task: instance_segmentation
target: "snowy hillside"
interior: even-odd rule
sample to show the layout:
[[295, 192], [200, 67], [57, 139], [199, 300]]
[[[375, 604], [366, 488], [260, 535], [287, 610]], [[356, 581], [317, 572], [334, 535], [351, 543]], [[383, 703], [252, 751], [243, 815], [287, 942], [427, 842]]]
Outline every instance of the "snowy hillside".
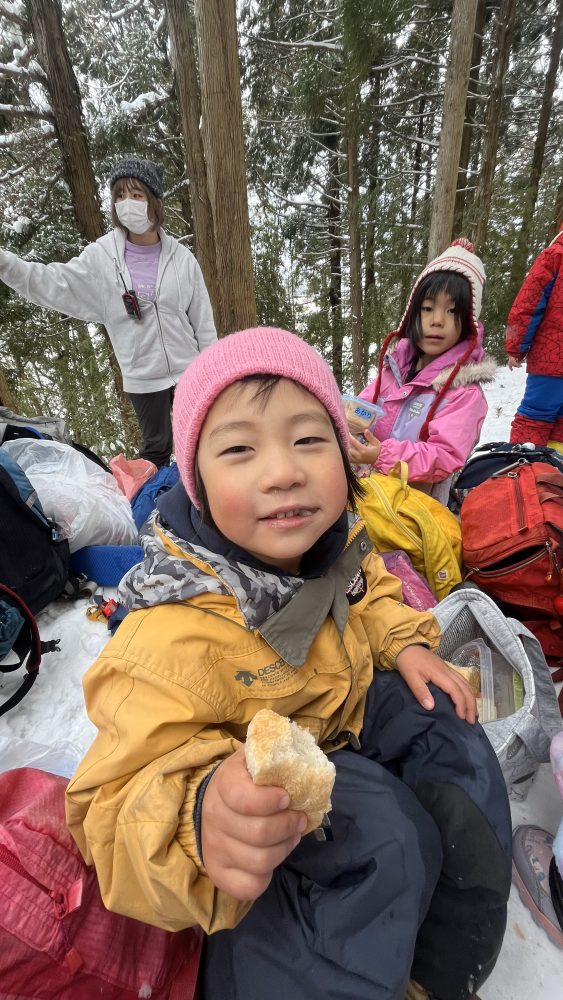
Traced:
[[[60, 638], [61, 652], [45, 656], [38, 679], [34, 687], [18, 707], [0, 720], [0, 760], [3, 768], [34, 762], [33, 752], [41, 753], [41, 748], [32, 744], [43, 745], [43, 766], [69, 774], [91, 741], [93, 728], [86, 717], [82, 701], [81, 680], [83, 674], [107, 641], [108, 633], [104, 623], [90, 621], [85, 614], [88, 601], [81, 601], [75, 604], [57, 602], [39, 616], [39, 625], [43, 639]], [[481, 1000], [558, 1000], [562, 994], [563, 954], [552, 945], [543, 931], [535, 925], [513, 889], [510, 903], [508, 928], [501, 956], [493, 975], [480, 992]], [[525, 371], [510, 372], [502, 367], [495, 383], [487, 391], [489, 411], [481, 437], [482, 441], [507, 440], [512, 417], [523, 393]], [[563, 810], [548, 764], [543, 765], [526, 802], [513, 805], [514, 822], [535, 822], [555, 833]], [[14, 677], [0, 675], [2, 700], [14, 689]]]

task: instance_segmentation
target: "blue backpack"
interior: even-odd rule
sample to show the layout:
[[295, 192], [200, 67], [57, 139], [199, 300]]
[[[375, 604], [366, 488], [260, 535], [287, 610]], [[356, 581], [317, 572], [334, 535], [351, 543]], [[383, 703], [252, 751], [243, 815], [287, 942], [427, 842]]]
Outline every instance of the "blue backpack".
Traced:
[[17, 462], [0, 447], [0, 673], [12, 672], [25, 664], [26, 675], [20, 686], [0, 708], [0, 716], [17, 704], [28, 691], [36, 679], [42, 654], [58, 648], [55, 641], [47, 643], [41, 642], [34, 615], [62, 593], [68, 580], [69, 570], [69, 543], [60, 537], [57, 526], [46, 517], [33, 486]]
[[143, 523], [157, 506], [157, 501], [161, 494], [171, 489], [179, 481], [179, 472], [176, 462], [168, 466], [163, 466], [144, 484], [135, 496], [131, 504], [134, 521], [139, 531]]
[[37, 677], [42, 655], [47, 652], [59, 651], [58, 640], [41, 641], [35, 618], [21, 598], [7, 587], [0, 583], [0, 672], [5, 673], [12, 672], [25, 665], [25, 676], [19, 687], [15, 691], [0, 707], [0, 717], [18, 704], [34, 683]]
[[0, 447], [0, 583], [14, 591], [35, 615], [63, 592], [68, 578], [70, 554], [68, 542], [60, 536], [57, 526], [46, 517], [34, 488], [18, 463]]

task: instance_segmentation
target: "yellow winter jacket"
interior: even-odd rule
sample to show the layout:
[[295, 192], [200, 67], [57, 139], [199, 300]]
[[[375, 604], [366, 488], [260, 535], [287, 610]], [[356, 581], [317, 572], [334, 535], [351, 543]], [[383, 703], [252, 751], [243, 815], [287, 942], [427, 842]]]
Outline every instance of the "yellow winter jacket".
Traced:
[[[156, 574], [148, 579], [151, 585], [165, 574], [162, 559], [168, 558], [181, 595], [186, 576], [193, 576], [196, 592], [192, 597], [131, 612], [83, 679], [86, 705], [98, 734], [67, 789], [67, 823], [86, 861], [95, 865], [105, 905], [110, 909], [172, 931], [197, 924], [209, 933], [234, 926], [251, 907], [214, 888], [197, 853], [194, 813], [198, 788], [213, 768], [245, 741], [247, 724], [258, 710], [267, 706], [309, 728], [327, 753], [360, 734], [366, 693], [372, 679], [374, 659], [382, 669], [393, 668], [398, 651], [414, 643], [437, 647], [439, 628], [431, 613], [420, 614], [401, 604], [400, 582], [388, 573], [380, 557], [374, 555], [362, 522], [358, 520], [351, 527], [346, 547], [329, 571], [319, 578], [297, 581], [300, 586], [282, 599], [272, 590], [273, 607], [257, 627], [249, 628], [245, 616], [245, 587], [233, 586], [231, 576], [205, 560], [156, 525], [155, 545], [161, 549]], [[249, 610], [257, 605], [252, 580], [246, 595]], [[260, 596], [276, 585], [274, 577], [262, 585]]]

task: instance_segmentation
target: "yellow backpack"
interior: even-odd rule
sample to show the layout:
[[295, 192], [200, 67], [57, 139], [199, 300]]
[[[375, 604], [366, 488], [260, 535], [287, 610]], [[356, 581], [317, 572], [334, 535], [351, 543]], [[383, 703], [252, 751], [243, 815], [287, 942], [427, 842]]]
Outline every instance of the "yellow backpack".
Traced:
[[453, 514], [437, 500], [410, 486], [407, 481], [408, 469], [406, 462], [398, 462], [387, 476], [376, 472], [360, 481], [365, 489], [365, 498], [358, 502], [358, 511], [365, 521], [368, 534], [377, 553], [400, 549], [408, 554], [414, 567], [426, 578], [438, 600], [444, 599], [456, 583], [461, 582], [462, 548], [460, 524]]

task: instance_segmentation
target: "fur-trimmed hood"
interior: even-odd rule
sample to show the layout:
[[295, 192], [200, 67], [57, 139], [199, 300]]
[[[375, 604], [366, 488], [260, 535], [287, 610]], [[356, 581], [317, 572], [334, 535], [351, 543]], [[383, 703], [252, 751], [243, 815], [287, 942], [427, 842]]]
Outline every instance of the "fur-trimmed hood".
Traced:
[[[498, 364], [493, 357], [485, 353], [483, 346], [483, 327], [479, 323], [478, 339], [469, 358], [458, 371], [450, 387], [456, 388], [468, 385], [489, 383], [494, 380]], [[418, 384], [427, 385], [438, 391], [444, 386], [453, 369], [466, 350], [467, 341], [460, 341], [448, 351], [434, 359], [416, 374], [413, 380]], [[402, 385], [414, 359], [415, 350], [410, 341], [404, 338], [397, 342], [385, 357], [385, 364], [391, 368], [398, 383]]]
[[[478, 384], [484, 384], [493, 382], [496, 376], [498, 366], [496, 360], [492, 356], [485, 353], [483, 357], [480, 361], [470, 361], [460, 369], [450, 386], [455, 388], [475, 383]], [[432, 381], [432, 387], [437, 390], [443, 386], [454, 366], [452, 365], [443, 369]]]

